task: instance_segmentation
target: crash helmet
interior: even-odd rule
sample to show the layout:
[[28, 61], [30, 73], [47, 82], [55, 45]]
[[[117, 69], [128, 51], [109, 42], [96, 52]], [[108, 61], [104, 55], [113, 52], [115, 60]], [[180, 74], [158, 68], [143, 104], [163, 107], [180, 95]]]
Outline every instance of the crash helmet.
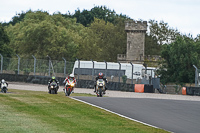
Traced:
[[4, 83], [5, 83], [5, 80], [3, 78], [1, 82]]
[[74, 75], [72, 74], [69, 75], [70, 78], [74, 78]]
[[103, 77], [103, 73], [100, 72], [98, 75], [99, 77]]
[[55, 80], [55, 76], [54, 77], [53, 75], [52, 80]]

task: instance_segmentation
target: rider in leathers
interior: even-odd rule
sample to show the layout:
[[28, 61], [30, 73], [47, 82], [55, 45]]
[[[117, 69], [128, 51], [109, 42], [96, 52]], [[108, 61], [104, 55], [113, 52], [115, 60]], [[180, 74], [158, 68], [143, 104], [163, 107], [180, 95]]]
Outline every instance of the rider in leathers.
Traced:
[[[108, 83], [107, 77], [106, 79], [103, 75], [104, 74], [100, 72], [96, 78], [96, 80], [94, 86], [94, 92], [96, 92], [96, 83], [98, 79], [102, 79], [106, 82], [104, 83]], [[107, 89], [106, 85], [105, 87], [105, 91], [103, 92], [105, 95], [105, 92]]]
[[3, 78], [0, 82], [0, 89], [3, 89], [1, 88], [2, 86], [1, 85], [5, 83], [6, 83], [6, 84], [8, 88], [8, 84]]
[[[69, 79], [73, 79], [75, 84], [76, 84], [76, 80], [73, 74], [71, 74], [67, 77], [65, 77], [67, 78], [63, 81], [64, 87], [66, 83]], [[74, 92], [74, 86], [72, 92], [73, 94]], [[63, 90], [64, 92], [64, 89]]]
[[55, 79], [54, 75], [48, 82], [48, 87], [49, 92], [47, 93], [50, 93], [50, 89], [49, 88], [50, 88], [50, 84], [53, 82], [56, 82], [58, 86], [57, 89], [58, 91], [59, 87], [59, 81]]

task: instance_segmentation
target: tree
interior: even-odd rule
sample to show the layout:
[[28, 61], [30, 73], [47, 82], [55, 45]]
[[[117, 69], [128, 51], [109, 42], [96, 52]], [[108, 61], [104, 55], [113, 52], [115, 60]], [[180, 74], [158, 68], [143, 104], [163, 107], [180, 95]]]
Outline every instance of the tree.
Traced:
[[145, 37], [145, 55], [160, 55], [161, 47], [157, 42], [157, 39], [154, 37], [150, 35], [146, 34]]
[[176, 37], [180, 35], [180, 34], [177, 29], [170, 28], [167, 23], [163, 22], [165, 21], [160, 21], [158, 24], [158, 22], [154, 20], [151, 20], [147, 23], [149, 23], [149, 35], [157, 40], [157, 42], [160, 46], [161, 45], [168, 43], [168, 44], [172, 42], [176, 39]]
[[20, 54], [22, 56], [29, 56], [34, 55], [38, 58], [44, 58], [48, 55], [50, 55], [52, 59], [57, 59], [62, 60], [62, 57], [66, 57], [67, 60], [75, 60], [76, 54], [76, 50], [78, 46], [81, 41], [81, 36], [79, 35], [84, 27], [79, 24], [77, 24], [75, 19], [65, 18], [60, 14], [55, 14], [51, 16], [46, 12], [36, 11], [38, 12], [31, 12], [27, 13], [22, 22], [17, 24], [13, 26], [11, 25], [7, 28], [8, 34], [12, 39], [11, 40], [10, 46], [14, 48], [16, 53]]
[[21, 11], [23, 12], [21, 13], [16, 14], [14, 17], [13, 16], [11, 21], [7, 23], [4, 23], [1, 25], [6, 26], [7, 26], [11, 24], [12, 25], [14, 25], [22, 21], [24, 18], [26, 14], [26, 13], [30, 12], [33, 12], [30, 10], [28, 11], [25, 13], [26, 12]]
[[174, 82], [178, 84], [187, 83], [193, 83], [194, 81], [194, 69], [193, 65], [199, 66], [200, 64], [199, 59], [200, 55], [198, 51], [200, 50], [200, 45], [196, 43], [195, 42], [192, 38], [185, 36], [179, 36], [174, 42], [168, 45], [167, 44], [163, 45], [163, 48], [161, 52], [161, 55], [164, 60], [158, 72], [161, 76], [161, 82], [165, 84], [166, 83], [170, 82]]
[[68, 18], [75, 18], [77, 19], [77, 23], [80, 23], [86, 27], [87, 27], [93, 22], [95, 18], [102, 19], [106, 22], [109, 22], [115, 24], [113, 25], [117, 24], [117, 23], [116, 19], [120, 18], [127, 19], [129, 18], [125, 15], [119, 14], [121, 15], [116, 14], [116, 13], [113, 9], [113, 11], [109, 9], [105, 6], [96, 6], [90, 10], [86, 10], [84, 9], [81, 13], [80, 9], [77, 9], [73, 15], [69, 13], [62, 16], [64, 16]]
[[10, 41], [8, 36], [3, 27], [1, 23], [0, 24], [0, 54], [1, 54], [6, 57], [11, 57], [12, 51], [12, 50], [8, 45]]
[[124, 50], [125, 52], [125, 46], [124, 48], [126, 41], [126, 34], [124, 30], [122, 32], [121, 28], [115, 26], [111, 23], [107, 22], [107, 24], [104, 20], [100, 19], [95, 19], [93, 23], [91, 24], [89, 28], [91, 29], [93, 34], [95, 34], [96, 38], [95, 43], [98, 47], [99, 48], [97, 52], [98, 52], [98, 58], [95, 59], [98, 59], [100, 61], [106, 60], [107, 61], [116, 61], [117, 59], [117, 54], [122, 53]]
[[154, 20], [150, 20], [148, 23], [149, 30], [147, 34], [145, 36], [145, 55], [158, 55], [162, 54], [160, 53], [162, 45], [167, 44], [169, 44], [175, 41], [176, 37], [180, 35], [180, 34], [177, 29], [170, 28], [168, 24], [163, 21], [158, 22]]

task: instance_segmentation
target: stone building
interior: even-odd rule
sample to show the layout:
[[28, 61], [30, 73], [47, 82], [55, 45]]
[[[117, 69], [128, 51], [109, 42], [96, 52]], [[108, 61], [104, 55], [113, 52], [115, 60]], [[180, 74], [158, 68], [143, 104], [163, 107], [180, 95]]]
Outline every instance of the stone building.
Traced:
[[118, 54], [117, 60], [120, 62], [129, 62], [142, 64], [144, 62], [145, 42], [145, 34], [147, 30], [147, 21], [136, 21], [130, 20], [125, 22], [125, 30], [127, 33], [127, 49], [126, 54]]

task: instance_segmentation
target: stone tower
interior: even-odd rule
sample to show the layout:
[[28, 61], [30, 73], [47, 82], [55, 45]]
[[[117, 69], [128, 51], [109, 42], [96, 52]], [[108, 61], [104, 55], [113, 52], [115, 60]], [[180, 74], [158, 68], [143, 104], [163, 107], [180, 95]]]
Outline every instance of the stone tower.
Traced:
[[122, 62], [126, 62], [141, 63], [144, 61], [144, 57], [145, 39], [145, 34], [147, 30], [147, 21], [136, 21], [130, 20], [125, 22], [125, 30], [127, 33], [127, 48], [126, 55], [118, 54], [118, 58], [117, 56], [118, 61]]
[[126, 21], [125, 24], [125, 30], [127, 33], [127, 45], [126, 60], [129, 61], [143, 61], [144, 59], [145, 38], [145, 34], [147, 30], [147, 21], [142, 21], [144, 22], [138, 21]]

